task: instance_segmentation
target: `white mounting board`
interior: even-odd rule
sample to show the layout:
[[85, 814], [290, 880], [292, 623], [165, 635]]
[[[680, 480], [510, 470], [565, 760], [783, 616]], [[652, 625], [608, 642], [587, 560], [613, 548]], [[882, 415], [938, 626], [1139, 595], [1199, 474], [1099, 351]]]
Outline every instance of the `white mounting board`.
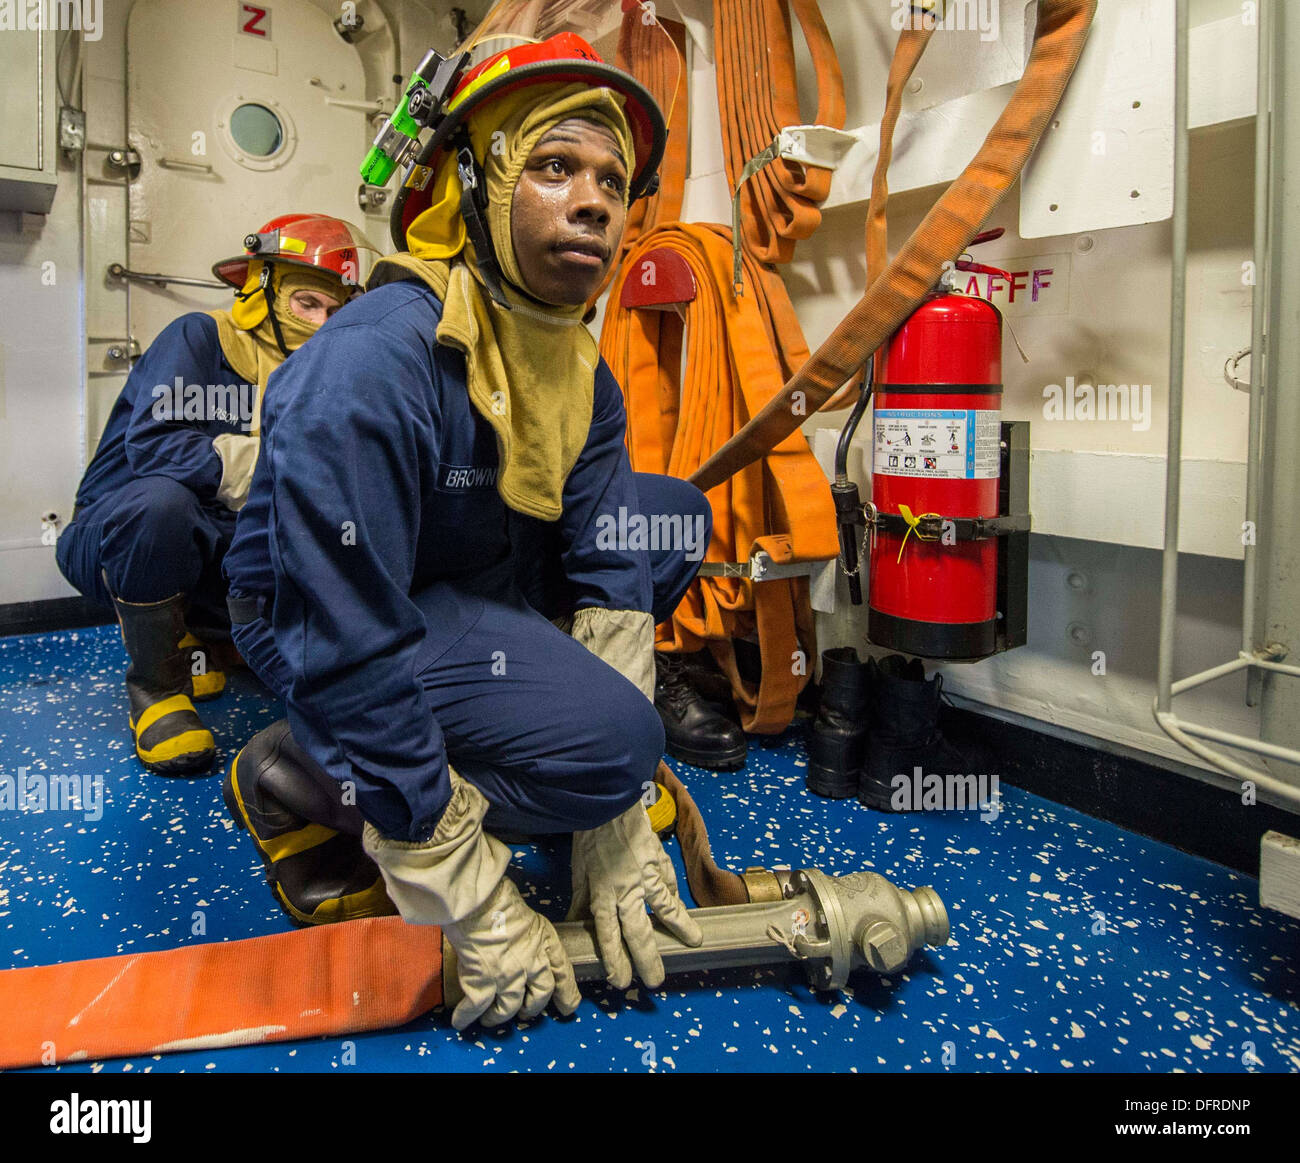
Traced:
[[[901, 113], [895, 130], [888, 182], [891, 194], [952, 181], [964, 170], [1008, 101], [1014, 86], [1008, 83], [997, 88], [972, 93], [914, 113]], [[857, 142], [849, 148], [835, 174], [824, 208], [864, 201], [870, 197], [873, 172], [879, 152], [879, 123], [850, 131]]]
[[1048, 237], [1160, 221], [1173, 215], [1174, 0], [1114, 0], [1099, 5], [1088, 42], [1054, 119], [1023, 172], [1019, 234], [1023, 238]]
[[[900, 113], [905, 116], [1020, 79], [1032, 40], [1036, 1], [1024, 0], [949, 0], [945, 21], [938, 25], [904, 92]], [[903, 5], [891, 2], [876, 9], [867, 4], [862, 18], [873, 19], [890, 45], [898, 38]], [[880, 88], [883, 97], [886, 76], [881, 75]]]
[[[903, 110], [895, 134], [894, 156], [888, 179], [892, 194], [950, 181], [964, 169], [1012, 95], [1014, 81], [913, 112]], [[1233, 16], [1191, 28], [1189, 50], [1190, 60], [1189, 125], [1193, 129], [1254, 116], [1257, 28]], [[826, 208], [865, 200], [870, 196], [871, 179], [878, 150], [879, 126], [878, 122], [848, 131], [856, 141], [846, 152], [837, 169]], [[1053, 221], [1051, 229], [1065, 233], [1133, 223], [1126, 217], [1124, 221], [1088, 221], [1076, 228]], [[1037, 154], [1063, 150], [1065, 142], [1050, 143], [1045, 138]], [[1168, 125], [1172, 127], [1172, 55], [1170, 59]], [[1057, 163], [1073, 172], [1079, 161], [1071, 155]], [[1121, 192], [1127, 213], [1134, 211], [1128, 187]], [[1169, 138], [1168, 175], [1172, 181], [1172, 131]], [[1086, 161], [1092, 160], [1090, 139], [1083, 146]], [[1171, 190], [1164, 216], [1172, 215]], [[1031, 157], [1026, 176], [1039, 163]], [[1108, 0], [1112, 3], [1143, 2], [1139, 0]], [[1068, 92], [1062, 107], [1071, 99]]]

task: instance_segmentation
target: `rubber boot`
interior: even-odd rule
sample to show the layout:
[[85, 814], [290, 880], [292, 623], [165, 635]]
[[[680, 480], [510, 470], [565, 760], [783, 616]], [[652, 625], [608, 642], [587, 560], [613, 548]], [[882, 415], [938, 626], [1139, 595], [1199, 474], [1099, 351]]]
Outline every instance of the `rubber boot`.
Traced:
[[821, 696], [817, 714], [808, 736], [809, 763], [806, 776], [807, 788], [816, 795], [834, 799], [851, 798], [858, 793], [861, 773], [865, 762], [869, 732], [868, 709], [873, 661], [861, 662], [852, 646], [828, 650], [822, 653]]
[[216, 660], [212, 651], [191, 632], [187, 632], [179, 644], [185, 654], [190, 671], [194, 702], [205, 701], [216, 698], [225, 690], [226, 674]]
[[709, 705], [687, 678], [683, 661], [678, 655], [655, 651], [656, 675], [655, 706], [664, 724], [667, 754], [696, 766], [718, 770], [733, 770], [743, 766], [747, 752], [747, 742], [740, 728]]
[[655, 781], [652, 788], [648, 788], [641, 801], [645, 804], [651, 828], [661, 841], [665, 841], [671, 836], [675, 834], [677, 817], [675, 801], [662, 784]]
[[193, 705], [189, 653], [179, 646], [186, 633], [184, 621], [185, 597], [181, 593], [156, 603], [132, 603], [113, 597], [130, 664], [125, 680], [130, 700], [130, 724], [138, 757], [148, 769], [167, 776], [189, 776], [209, 771], [217, 753], [213, 736], [201, 721]]
[[895, 654], [879, 660], [873, 670], [869, 702], [870, 738], [857, 796], [861, 804], [884, 811], [909, 810], [914, 806], [910, 793], [895, 800], [895, 778], [901, 775], [911, 782], [915, 768], [920, 767], [925, 773], [955, 771], [962, 762], [960, 755], [945, 742], [937, 727], [943, 679], [939, 674], [926, 681], [922, 661]]
[[343, 803], [341, 787], [296, 744], [284, 719], [261, 731], [238, 753], [223, 781], [223, 799], [237, 826], [250, 832], [264, 866], [267, 883], [281, 909], [299, 926], [313, 925], [395, 914], [397, 910], [388, 897], [378, 868], [362, 849], [361, 835], [363, 820], [357, 808]]

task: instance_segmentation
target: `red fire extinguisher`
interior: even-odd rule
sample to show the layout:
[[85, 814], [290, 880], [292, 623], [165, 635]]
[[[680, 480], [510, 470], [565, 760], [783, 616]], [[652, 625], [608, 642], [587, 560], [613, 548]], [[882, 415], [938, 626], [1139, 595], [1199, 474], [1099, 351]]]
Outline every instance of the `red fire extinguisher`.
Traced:
[[[1027, 507], [1027, 430], [1016, 433], [1008, 446], [1021, 476], [1002, 481], [1004, 445], [1001, 417], [1002, 371], [1002, 315], [990, 302], [938, 285], [883, 347], [875, 370], [872, 499], [863, 512], [846, 471], [847, 447], [869, 394], [864, 391], [840, 439], [833, 490], [840, 522], [841, 557], [855, 604], [861, 600], [855, 528], [871, 531], [868, 639], [875, 645], [915, 656], [939, 659], [979, 659], [1022, 642], [1029, 514], [1015, 510]], [[998, 275], [1010, 282], [1008, 273], [964, 259], [955, 264], [959, 271]], [[972, 244], [1000, 237], [1000, 229], [977, 236]]]

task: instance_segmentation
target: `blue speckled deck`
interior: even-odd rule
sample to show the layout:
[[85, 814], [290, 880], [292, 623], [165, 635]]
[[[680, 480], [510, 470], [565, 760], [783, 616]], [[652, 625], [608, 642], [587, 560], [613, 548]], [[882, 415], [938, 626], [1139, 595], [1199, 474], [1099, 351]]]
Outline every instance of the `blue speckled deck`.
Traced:
[[[1004, 785], [1000, 818], [987, 824], [975, 812], [881, 816], [854, 803], [819, 800], [803, 790], [803, 742], [794, 730], [768, 748], [754, 747], [744, 771], [721, 775], [678, 766], [705, 814], [720, 864], [813, 866], [835, 874], [870, 868], [906, 887], [931, 883], [949, 907], [954, 939], [917, 956], [906, 974], [884, 980], [863, 974], [842, 996], [813, 993], [796, 970], [741, 970], [674, 976], [661, 991], [584, 989], [587, 999], [573, 1020], [543, 1019], [494, 1033], [456, 1034], [440, 1010], [400, 1030], [353, 1036], [355, 1065], [339, 1038], [87, 1064], [64, 1069], [104, 1071], [445, 1070], [658, 1071], [1299, 1071], [1300, 1067], [1300, 924], [1258, 907], [1256, 881]], [[248, 837], [234, 829], [221, 804], [218, 777], [180, 782], [146, 774], [134, 756], [126, 726], [124, 652], [115, 627], [0, 640], [0, 771], [104, 775], [104, 816], [92, 823], [76, 812], [0, 812], [0, 969], [281, 932], [289, 926], [270, 898]], [[236, 675], [223, 698], [202, 707], [226, 759], [256, 730], [280, 716], [279, 705], [247, 675]], [[562, 846], [516, 848], [516, 869], [529, 902], [558, 919], [567, 902], [567, 857]], [[203, 914], [206, 935], [192, 935], [196, 911]]]

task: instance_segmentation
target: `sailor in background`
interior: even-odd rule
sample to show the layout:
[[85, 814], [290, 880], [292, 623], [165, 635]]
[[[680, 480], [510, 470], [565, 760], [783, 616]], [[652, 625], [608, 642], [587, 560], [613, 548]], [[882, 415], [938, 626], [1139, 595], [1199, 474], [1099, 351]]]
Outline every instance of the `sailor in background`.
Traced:
[[238, 290], [232, 310], [186, 313], [167, 326], [136, 364], [113, 408], [97, 450], [81, 481], [71, 522], [57, 542], [56, 557], [62, 573], [84, 596], [115, 608], [130, 661], [126, 679], [135, 749], [144, 766], [163, 775], [193, 775], [209, 769], [216, 755], [214, 738], [200, 719], [191, 700], [216, 697], [226, 685], [222, 667], [238, 658], [231, 647], [222, 566], [258, 455], [262, 397], [271, 373], [357, 291], [359, 250], [374, 250], [347, 222], [320, 214], [290, 214], [275, 218], [245, 242], [248, 254], [216, 263], [213, 273]]

